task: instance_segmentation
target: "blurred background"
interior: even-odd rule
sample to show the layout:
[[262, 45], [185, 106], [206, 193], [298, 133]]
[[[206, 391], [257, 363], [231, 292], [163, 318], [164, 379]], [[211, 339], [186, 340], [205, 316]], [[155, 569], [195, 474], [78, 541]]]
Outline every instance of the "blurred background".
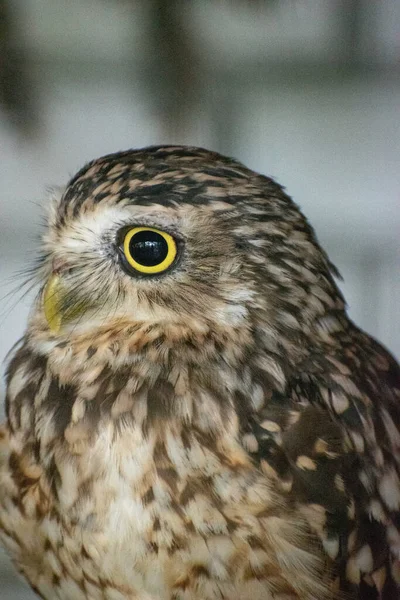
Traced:
[[[20, 281], [13, 276], [28, 265], [34, 254], [49, 187], [62, 184], [88, 160], [109, 152], [151, 144], [182, 143], [204, 146], [232, 156], [281, 182], [313, 223], [319, 238], [344, 277], [343, 288], [353, 320], [383, 343], [400, 358], [400, 4], [399, 0], [268, 0], [263, 1], [181, 0], [0, 0], [0, 361], [23, 331], [31, 296], [7, 295]], [[0, 553], [0, 600], [34, 599]]]

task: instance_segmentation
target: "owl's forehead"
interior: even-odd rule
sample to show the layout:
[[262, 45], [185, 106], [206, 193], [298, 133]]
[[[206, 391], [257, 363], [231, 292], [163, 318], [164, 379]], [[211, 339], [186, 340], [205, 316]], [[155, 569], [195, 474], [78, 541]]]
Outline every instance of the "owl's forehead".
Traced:
[[239, 163], [216, 153], [197, 148], [177, 147], [152, 147], [144, 150], [122, 152], [106, 156], [91, 162], [78, 172], [70, 181], [59, 205], [59, 216], [62, 220], [67, 216], [74, 217], [98, 204], [106, 205], [133, 204], [144, 206], [159, 205], [174, 207], [181, 203], [199, 205], [222, 201], [233, 206], [237, 200], [254, 193], [254, 182], [251, 181], [255, 174], [248, 170]]

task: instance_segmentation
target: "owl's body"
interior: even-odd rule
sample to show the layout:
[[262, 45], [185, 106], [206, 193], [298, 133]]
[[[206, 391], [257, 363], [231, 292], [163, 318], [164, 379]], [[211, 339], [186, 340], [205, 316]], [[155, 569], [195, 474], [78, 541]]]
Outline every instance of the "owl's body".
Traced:
[[40, 272], [42, 287], [25, 336], [8, 369], [7, 422], [0, 443], [0, 535], [20, 571], [43, 598], [65, 600], [333, 600], [345, 593], [350, 600], [390, 600], [398, 597], [400, 544], [400, 370], [390, 355], [349, 321], [329, 263], [302, 214], [277, 184], [222, 156], [196, 148], [162, 147], [109, 155], [80, 170], [52, 211]]

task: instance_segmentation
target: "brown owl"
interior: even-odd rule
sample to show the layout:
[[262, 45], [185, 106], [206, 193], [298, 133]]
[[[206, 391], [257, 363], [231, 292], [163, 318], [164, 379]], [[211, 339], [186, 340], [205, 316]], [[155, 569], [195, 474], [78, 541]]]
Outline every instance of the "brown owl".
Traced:
[[393, 600], [400, 597], [400, 369], [391, 356], [350, 321], [334, 278], [336, 273], [303, 215], [278, 184], [219, 154], [194, 147], [166, 146], [117, 153], [94, 160], [78, 172], [52, 206], [37, 273], [40, 288], [25, 334], [8, 368], [7, 420], [0, 432], [0, 536], [18, 568], [41, 598], [57, 600]]

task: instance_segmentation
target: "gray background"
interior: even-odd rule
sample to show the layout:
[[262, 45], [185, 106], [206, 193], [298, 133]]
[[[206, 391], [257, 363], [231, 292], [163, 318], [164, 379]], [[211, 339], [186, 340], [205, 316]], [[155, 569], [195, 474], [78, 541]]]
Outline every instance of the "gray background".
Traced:
[[[28, 265], [34, 255], [49, 186], [62, 184], [85, 162], [104, 153], [149, 144], [179, 142], [206, 146], [238, 158], [251, 167], [280, 180], [312, 222], [322, 243], [345, 278], [343, 286], [352, 318], [400, 357], [400, 166], [400, 3], [396, 0], [374, 2], [358, 0], [274, 1], [253, 9], [245, 2], [196, 1], [177, 4], [167, 19], [160, 2], [81, 0], [14, 0], [13, 5], [14, 46], [27, 76], [22, 92], [30, 101], [11, 116], [5, 109], [0, 114], [0, 361], [23, 331], [31, 297], [19, 300], [20, 294], [6, 296], [18, 282], [14, 274]], [[0, 599], [15, 600], [33, 598], [0, 555]]]

